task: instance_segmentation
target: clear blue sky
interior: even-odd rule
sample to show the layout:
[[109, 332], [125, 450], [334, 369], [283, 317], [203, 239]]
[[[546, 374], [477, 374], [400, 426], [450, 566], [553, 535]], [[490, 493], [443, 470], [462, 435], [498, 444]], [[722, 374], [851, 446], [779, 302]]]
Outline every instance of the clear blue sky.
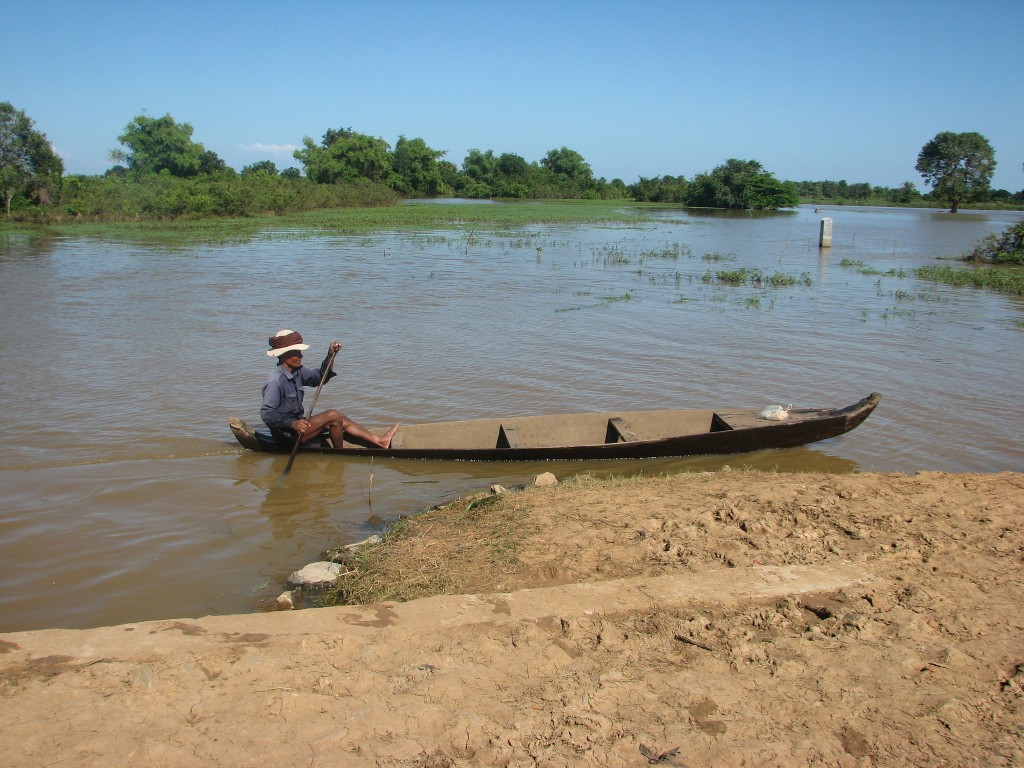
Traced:
[[91, 2], [87, 0], [0, 0], [4, 42], [0, 51], [0, 99], [24, 111], [50, 139], [70, 173], [101, 173], [112, 165], [109, 156], [125, 126], [138, 114], [170, 115], [193, 126], [193, 137], [235, 168], [269, 158], [281, 168], [298, 164], [290, 155], [306, 135], [319, 141], [326, 129], [347, 127], [394, 143], [399, 135], [421, 138], [459, 166], [470, 148], [516, 153], [532, 162], [565, 145], [581, 153], [598, 176], [634, 183], [640, 176], [695, 175], [732, 158], [757, 160], [782, 180], [832, 179], [895, 186], [909, 180], [925, 188], [913, 165], [922, 146], [939, 131], [979, 131], [991, 141], [998, 163], [992, 186], [1016, 191], [1024, 188], [1024, 0], [840, 2], [618, 1], [334, 2], [191, 2]]

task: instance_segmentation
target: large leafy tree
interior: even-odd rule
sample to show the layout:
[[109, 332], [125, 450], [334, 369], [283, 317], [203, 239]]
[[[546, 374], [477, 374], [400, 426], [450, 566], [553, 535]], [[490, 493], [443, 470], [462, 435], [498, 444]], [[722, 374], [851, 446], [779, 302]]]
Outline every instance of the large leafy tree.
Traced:
[[408, 139], [401, 135], [396, 143], [393, 155], [393, 170], [402, 179], [401, 192], [435, 196], [449, 195], [452, 189], [444, 180], [439, 162], [447, 152], [431, 149], [422, 138]]
[[461, 165], [461, 183], [459, 189], [460, 193], [467, 197], [474, 198], [487, 198], [495, 195], [499, 172], [493, 150], [481, 151], [473, 147], [467, 153]]
[[10, 214], [12, 200], [16, 194], [25, 194], [36, 197], [41, 203], [48, 199], [48, 191], [59, 184], [63, 171], [63, 163], [44, 134], [34, 129], [34, 123], [23, 111], [15, 109], [11, 103], [3, 101], [0, 105], [0, 191], [3, 195], [6, 214]]
[[764, 172], [755, 176], [749, 181], [746, 192], [746, 208], [756, 210], [776, 210], [780, 208], [799, 206], [799, 195], [796, 185], [792, 182], [784, 182], [777, 179], [770, 173]]
[[191, 177], [224, 169], [225, 165], [216, 154], [205, 149], [204, 145], [192, 141], [193, 127], [187, 123], [178, 123], [168, 114], [157, 119], [143, 114], [136, 117], [126, 127], [123, 134], [117, 138], [125, 149], [112, 150], [110, 156], [113, 161], [123, 163], [131, 170], [137, 173], [158, 173], [164, 170], [177, 177]]
[[303, 164], [307, 178], [318, 183], [354, 182], [363, 179], [400, 187], [400, 180], [394, 172], [390, 145], [382, 139], [358, 133], [348, 129], [334, 130], [329, 128], [319, 145], [310, 136], [303, 139], [303, 148], [295, 151], [292, 156]]
[[996, 165], [994, 151], [986, 137], [976, 132], [957, 133], [945, 131], [938, 134], [924, 146], [919, 154], [915, 168], [933, 188], [933, 194], [949, 202], [951, 213], [956, 213], [961, 203], [980, 198], [986, 194]]
[[503, 153], [497, 159], [495, 167], [495, 182], [497, 187], [496, 192], [500, 197], [511, 198], [525, 198], [531, 196], [530, 178], [533, 168], [524, 158], [514, 153]]
[[270, 176], [275, 176], [279, 173], [275, 163], [269, 160], [263, 160], [243, 167], [240, 174], [244, 177], [260, 174]]
[[541, 166], [556, 174], [576, 182], [588, 183], [593, 180], [593, 171], [581, 154], [566, 147], [550, 150], [540, 162]]
[[483, 152], [477, 149], [470, 149], [464, 159], [456, 188], [463, 196], [474, 198], [498, 197], [515, 198], [525, 198], [534, 194], [533, 182], [537, 166], [529, 164], [525, 159], [514, 153], [504, 153], [496, 157], [494, 151], [489, 149]]
[[758, 162], [753, 160], [728, 159], [725, 164], [718, 166], [708, 174], [697, 174], [690, 187], [690, 205], [704, 207], [768, 210], [795, 206], [800, 202], [797, 187], [792, 183], [779, 181]]
[[594, 177], [592, 169], [580, 153], [566, 147], [550, 150], [539, 163], [537, 194], [544, 197], [596, 197], [599, 184]]

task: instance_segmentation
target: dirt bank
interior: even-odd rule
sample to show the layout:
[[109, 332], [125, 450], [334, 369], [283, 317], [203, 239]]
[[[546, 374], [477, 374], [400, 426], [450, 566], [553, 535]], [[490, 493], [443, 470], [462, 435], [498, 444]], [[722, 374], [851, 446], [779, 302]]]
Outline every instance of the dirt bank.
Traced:
[[582, 481], [518, 493], [491, 504], [460, 504], [415, 520], [361, 588], [420, 594], [436, 590], [461, 593], [413, 601], [271, 614], [154, 622], [85, 631], [55, 630], [0, 635], [0, 697], [5, 765], [423, 765], [619, 765], [754, 766], [1024, 765], [1024, 532], [1024, 475], [775, 475], [723, 472], [642, 480]]

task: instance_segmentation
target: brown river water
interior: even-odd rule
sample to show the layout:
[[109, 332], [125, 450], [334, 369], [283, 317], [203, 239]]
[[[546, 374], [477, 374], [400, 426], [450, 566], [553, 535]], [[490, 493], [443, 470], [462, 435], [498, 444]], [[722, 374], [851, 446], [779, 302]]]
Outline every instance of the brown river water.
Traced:
[[[366, 537], [390, 520], [471, 490], [528, 482], [537, 472], [651, 474], [744, 466], [787, 471], [992, 471], [1024, 469], [1024, 410], [1018, 405], [1024, 370], [1024, 300], [981, 290], [940, 285], [914, 278], [911, 268], [955, 257], [1022, 216], [1014, 212], [965, 212], [803, 207], [794, 212], [760, 216], [664, 211], [651, 223], [374, 233], [368, 236], [270, 230], [244, 243], [141, 243], [77, 237], [0, 236], [0, 401], [6, 438], [0, 446], [0, 631], [105, 625], [143, 620], [258, 610], [282, 590], [285, 577], [329, 547]], [[291, 473], [279, 482], [287, 457], [246, 453], [234, 442], [225, 421], [232, 414], [259, 426], [260, 388], [273, 363], [265, 354], [267, 338], [280, 328], [297, 329], [313, 344], [306, 361], [316, 365], [333, 337], [343, 341], [338, 378], [325, 386], [317, 408], [338, 408], [367, 425], [597, 410], [782, 405], [841, 407], [877, 390], [885, 397], [873, 416], [852, 434], [804, 448], [731, 457], [616, 462], [520, 464], [349, 460], [300, 454]], [[704, 273], [742, 268], [797, 277], [798, 284], [772, 288], [705, 283]], [[818, 220], [833, 218], [833, 248], [817, 248]]]

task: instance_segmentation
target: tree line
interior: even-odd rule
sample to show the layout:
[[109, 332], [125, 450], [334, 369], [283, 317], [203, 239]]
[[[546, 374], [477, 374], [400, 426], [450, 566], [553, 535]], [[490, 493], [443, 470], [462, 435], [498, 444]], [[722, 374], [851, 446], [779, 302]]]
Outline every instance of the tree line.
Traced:
[[[102, 176], [64, 175], [63, 162], [25, 114], [6, 102], [0, 104], [0, 185], [8, 217], [13, 211], [29, 218], [56, 216], [95, 220], [249, 215], [359, 205], [389, 205], [409, 196], [529, 199], [625, 199], [698, 207], [771, 210], [795, 206], [802, 200], [855, 202], [883, 200], [891, 204], [911, 204], [924, 198], [909, 181], [896, 190], [838, 181], [782, 182], [755, 160], [732, 159], [689, 180], [683, 176], [641, 177], [633, 184], [596, 177], [582, 154], [565, 146], [552, 149], [532, 163], [517, 154], [470, 149], [459, 166], [444, 158], [448, 152], [430, 147], [423, 139], [399, 136], [393, 147], [387, 141], [346, 128], [326, 130], [319, 142], [307, 136], [292, 156], [299, 165], [279, 169], [273, 161], [263, 159], [237, 171], [193, 138], [193, 127], [170, 116], [137, 115], [118, 138], [120, 147], [111, 152], [112, 167]], [[984, 146], [947, 141], [919, 158], [918, 169], [953, 206], [981, 198], [995, 164], [990, 147], [986, 166]], [[964, 172], [962, 155], [971, 149], [973, 174]], [[953, 164], [944, 173], [942, 162]]]

